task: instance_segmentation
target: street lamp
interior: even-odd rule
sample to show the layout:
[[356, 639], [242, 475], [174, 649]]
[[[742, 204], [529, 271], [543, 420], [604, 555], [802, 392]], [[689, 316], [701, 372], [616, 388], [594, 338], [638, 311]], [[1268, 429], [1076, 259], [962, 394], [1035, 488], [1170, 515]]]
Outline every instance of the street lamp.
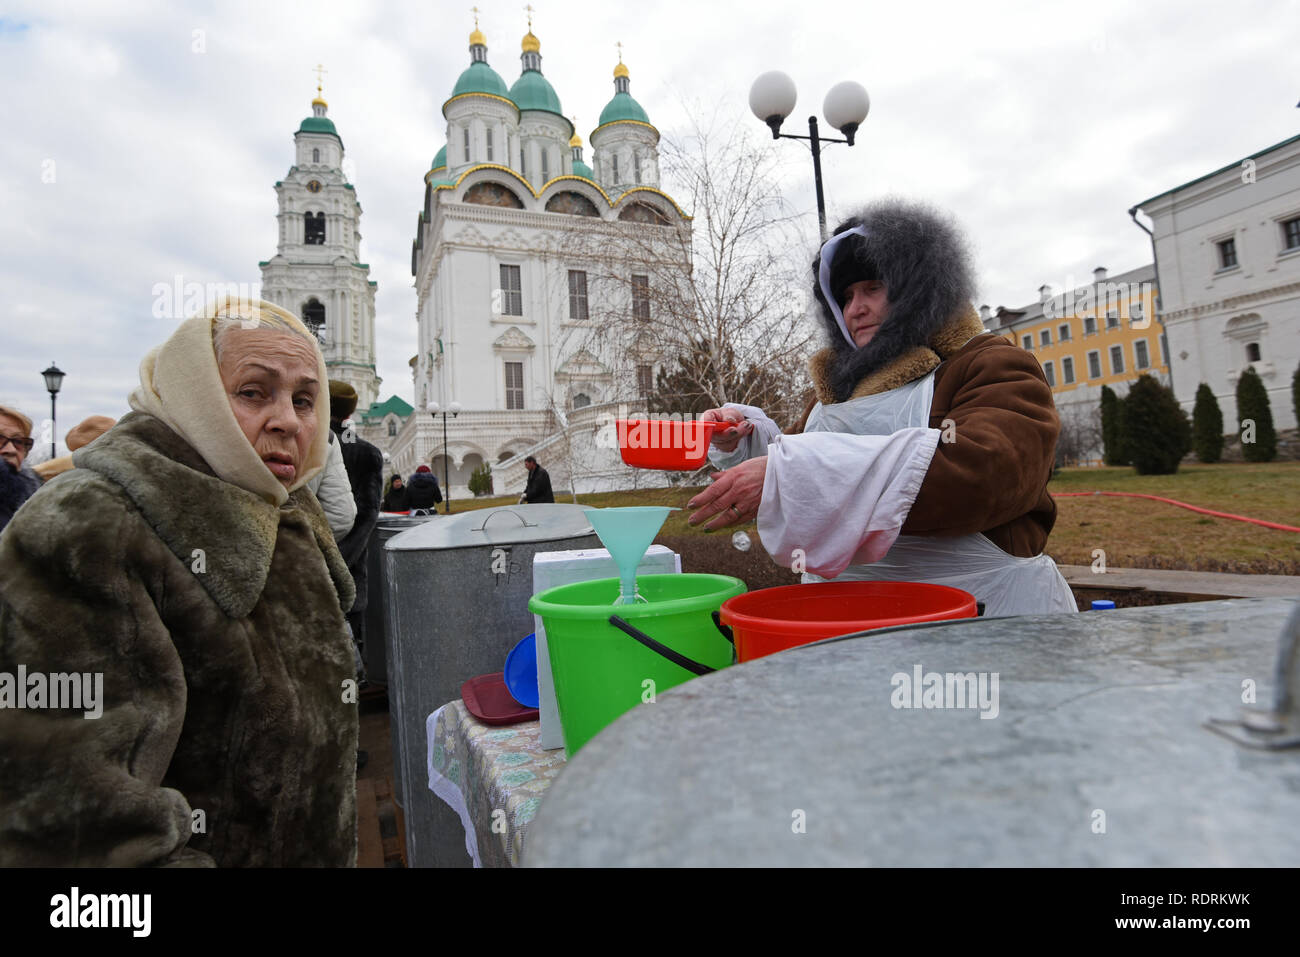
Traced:
[[[444, 477], [446, 514], [450, 514], [451, 497], [449, 477], [449, 466], [450, 456], [447, 441], [447, 429], [446, 418], [449, 411], [454, 419], [462, 409], [458, 401], [451, 401], [447, 410], [441, 412], [442, 416], [444, 437]], [[441, 408], [438, 402], [432, 400], [427, 403], [426, 408], [436, 420]]]
[[759, 76], [750, 87], [749, 104], [753, 113], [770, 127], [774, 139], [787, 138], [810, 141], [813, 162], [821, 242], [827, 238], [820, 156], [823, 143], [846, 143], [853, 146], [856, 132], [869, 113], [870, 98], [863, 86], [853, 81], [838, 82], [826, 95], [823, 105], [823, 113], [828, 123], [845, 135], [844, 140], [819, 137], [816, 116], [809, 116], [809, 136], [780, 133], [781, 124], [794, 110], [797, 96], [795, 84], [788, 75], [780, 71], [769, 71]]
[[55, 427], [56, 419], [55, 415], [56, 397], [66, 373], [58, 369], [53, 362], [42, 374], [51, 397], [51, 458], [56, 457], [55, 438], [56, 431]]

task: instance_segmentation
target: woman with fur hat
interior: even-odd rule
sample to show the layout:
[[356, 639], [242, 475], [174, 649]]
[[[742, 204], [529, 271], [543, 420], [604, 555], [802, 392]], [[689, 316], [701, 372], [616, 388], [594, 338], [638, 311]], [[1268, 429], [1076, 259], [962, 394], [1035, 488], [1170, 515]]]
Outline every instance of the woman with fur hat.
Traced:
[[813, 262], [813, 287], [829, 345], [810, 360], [815, 396], [790, 434], [784, 435], [760, 408], [731, 404], [701, 416], [735, 426], [714, 436], [710, 458], [723, 469], [710, 488], [693, 499], [690, 523], [711, 530], [757, 519], [760, 538], [776, 562], [805, 571], [804, 581], [860, 579], [924, 581], [964, 588], [985, 604], [988, 615], [1077, 611], [1072, 594], [1044, 547], [1057, 511], [1047, 491], [1060, 425], [1050, 389], [1035, 357], [984, 329], [971, 303], [975, 285], [966, 241], [951, 219], [922, 204], [890, 200], [876, 203], [839, 225]]
[[355, 590], [320, 505], [305, 485], [325, 464], [329, 422], [325, 364], [315, 339], [297, 318], [267, 302], [230, 302], [184, 322], [143, 360], [129, 412], [114, 428], [73, 455], [75, 468], [44, 484], [0, 538], [0, 676], [67, 676], [87, 679], [71, 702], [53, 694], [55, 681], [7, 691], [26, 695], [24, 709], [5, 710], [0, 735], [0, 866], [56, 865], [347, 866], [355, 863], [355, 777], [358, 724], [352, 652], [343, 620]]

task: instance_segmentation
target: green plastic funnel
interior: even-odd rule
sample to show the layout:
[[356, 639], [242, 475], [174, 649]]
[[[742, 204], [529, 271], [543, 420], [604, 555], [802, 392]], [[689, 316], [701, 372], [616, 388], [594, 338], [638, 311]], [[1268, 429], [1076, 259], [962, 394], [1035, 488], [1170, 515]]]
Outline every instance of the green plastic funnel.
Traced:
[[670, 512], [679, 509], [668, 507], [617, 507], [619, 508], [585, 509], [585, 515], [619, 568], [620, 578], [620, 599], [614, 604], [634, 604], [638, 599], [645, 601], [637, 594], [636, 569]]

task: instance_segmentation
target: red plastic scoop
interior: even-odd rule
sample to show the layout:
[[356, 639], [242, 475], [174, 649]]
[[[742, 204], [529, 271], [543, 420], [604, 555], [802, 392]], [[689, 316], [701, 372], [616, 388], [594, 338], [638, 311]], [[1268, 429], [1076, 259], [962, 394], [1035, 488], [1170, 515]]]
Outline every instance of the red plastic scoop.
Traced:
[[696, 420], [648, 419], [616, 420], [618, 438], [622, 459], [628, 466], [660, 470], [693, 470], [701, 467], [707, 459], [708, 448], [713, 434], [719, 427], [730, 428], [729, 424]]

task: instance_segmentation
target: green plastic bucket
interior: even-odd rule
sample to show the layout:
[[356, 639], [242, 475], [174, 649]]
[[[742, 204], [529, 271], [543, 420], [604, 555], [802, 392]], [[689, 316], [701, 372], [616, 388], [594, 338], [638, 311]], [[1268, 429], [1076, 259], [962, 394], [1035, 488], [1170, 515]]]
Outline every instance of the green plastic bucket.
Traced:
[[[558, 707], [567, 753], [570, 757], [613, 720], [644, 701], [695, 676], [690, 667], [695, 663], [710, 671], [726, 667], [733, 662], [733, 649], [712, 618], [724, 601], [747, 590], [743, 581], [734, 577], [705, 574], [638, 575], [638, 590], [648, 602], [614, 605], [620, 593], [620, 579], [614, 578], [564, 585], [538, 593], [529, 601], [529, 610], [543, 618]], [[654, 651], [610, 621], [614, 615], [634, 631], [665, 647]]]

